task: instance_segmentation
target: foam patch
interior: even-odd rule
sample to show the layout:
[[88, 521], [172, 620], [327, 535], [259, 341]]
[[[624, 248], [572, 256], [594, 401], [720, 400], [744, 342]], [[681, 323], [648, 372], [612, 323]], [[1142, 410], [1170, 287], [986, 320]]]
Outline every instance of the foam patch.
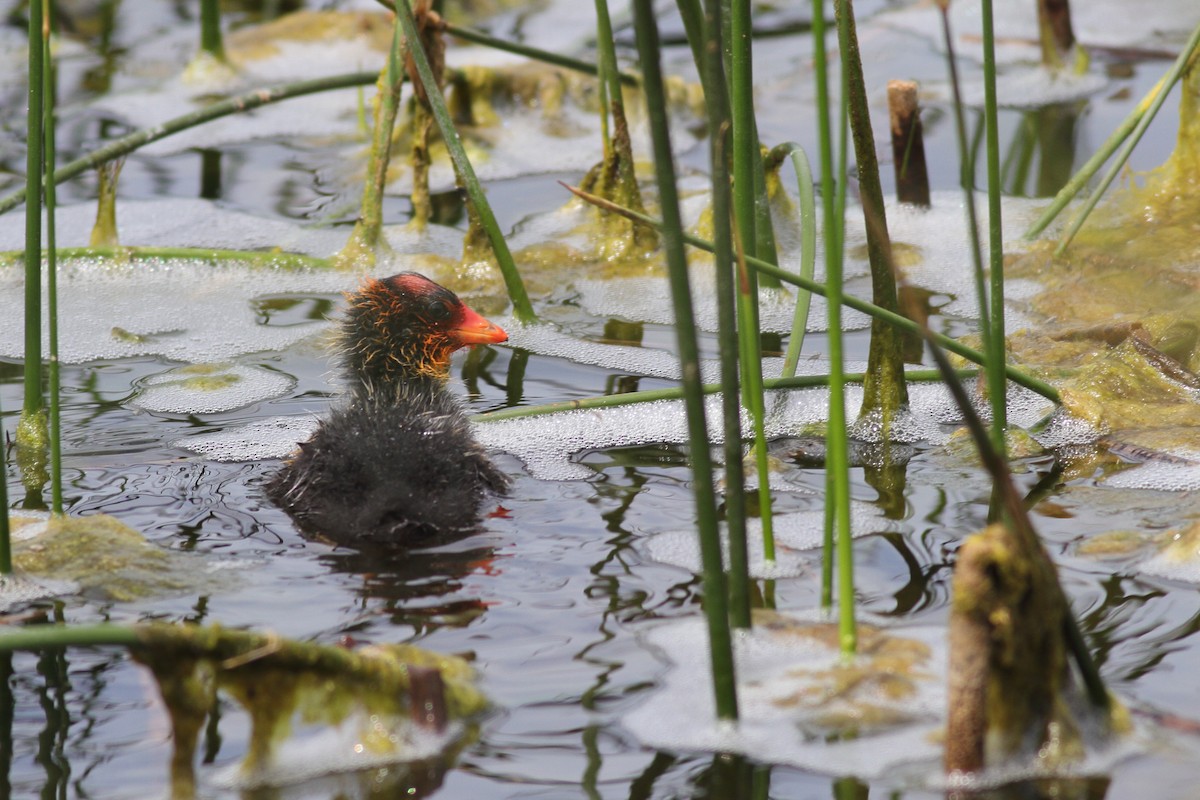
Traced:
[[150, 412], [180, 414], [199, 414], [225, 412], [284, 395], [295, 385], [295, 380], [281, 373], [259, 367], [226, 363], [190, 365], [148, 377], [142, 381], [139, 390], [132, 400], [131, 405]]
[[277, 416], [218, 431], [199, 434], [172, 441], [171, 446], [190, 451], [214, 461], [231, 462], [286, 458], [296, 451], [298, 443], [307, 440], [318, 427], [320, 421], [314, 416]]
[[[824, 510], [773, 514], [776, 557], [772, 562], [764, 558], [761, 518], [747, 518], [747, 539], [750, 576], [755, 579], [774, 579], [799, 576], [808, 572], [811, 566], [819, 563], [819, 555], [806, 556], [801, 553], [821, 547], [824, 536]], [[703, 571], [698, 536], [694, 530], [668, 532], [653, 536], [646, 543], [648, 555], [656, 561], [674, 565], [698, 574]], [[852, 501], [851, 518], [851, 536], [856, 538], [893, 528], [874, 505]], [[729, 564], [727, 532], [722, 531], [723, 563]]]

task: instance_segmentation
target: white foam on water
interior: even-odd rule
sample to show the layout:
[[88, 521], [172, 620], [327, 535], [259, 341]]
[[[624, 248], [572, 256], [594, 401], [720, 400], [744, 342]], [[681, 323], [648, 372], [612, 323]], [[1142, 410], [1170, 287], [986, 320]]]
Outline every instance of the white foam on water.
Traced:
[[711, 691], [707, 631], [703, 620], [692, 618], [653, 627], [645, 635], [645, 642], [672, 664], [659, 688], [623, 719], [626, 725], [644, 745], [671, 751], [727, 751], [749, 755], [763, 763], [786, 764], [821, 774], [853, 775], [866, 779], [877, 778], [905, 765], [940, 763], [941, 749], [935, 740], [944, 716], [946, 647], [944, 628], [902, 628], [895, 635], [920, 641], [930, 648], [930, 655], [914, 673], [915, 694], [903, 700], [890, 700], [881, 693], [873, 701], [908, 719], [907, 724], [841, 741], [825, 741], [823, 737], [804, 734], [807, 722], [815, 722], [830, 709], [826, 703], [814, 708], [790, 699], [809, 691], [821, 692], [819, 674], [834, 674], [842, 660], [839, 651], [808, 637], [778, 634], [761, 626], [734, 636], [741, 720], [734, 726], [717, 723]]
[[172, 441], [170, 446], [187, 450], [214, 461], [235, 462], [286, 458], [295, 452], [299, 442], [306, 441], [319, 426], [319, 419], [315, 416], [280, 416], [263, 419], [217, 431], [189, 436]]
[[[1150, 461], [1131, 468], [1122, 470], [1104, 480], [1104, 486], [1120, 489], [1141, 489], [1168, 492], [1184, 492], [1200, 489], [1200, 463], [1185, 464], [1156, 461]], [[1200, 459], [1200, 453], [1178, 453], [1187, 458]]]
[[[655, 443], [681, 444], [687, 441], [686, 421], [682, 401], [666, 400], [610, 408], [578, 409], [543, 416], [479, 423], [474, 427], [477, 437], [485, 447], [504, 450], [520, 457], [534, 476], [546, 480], [576, 480], [591, 477], [595, 472], [572, 461], [572, 457], [580, 451]], [[935, 383], [918, 383], [909, 386], [910, 409], [893, 422], [889, 440], [907, 444], [925, 442], [936, 445], [948, 443], [951, 433], [946, 427], [960, 422], [961, 417], [946, 387]], [[829, 391], [822, 388], [772, 391], [767, 394], [765, 432], [768, 439], [793, 436], [827, 420]], [[1014, 424], [1039, 419], [1046, 402], [1027, 390], [1014, 390], [1015, 403]], [[705, 406], [711, 444], [719, 444], [724, 438], [715, 423], [721, 419], [720, 394], [707, 396]], [[851, 428], [852, 437], [868, 443], [882, 442], [882, 427], [875, 419], [857, 421]], [[847, 385], [845, 395], [847, 416], [853, 420], [862, 402], [862, 385]], [[819, 370], [819, 362], [805, 362], [807, 369]], [[743, 414], [743, 432], [749, 434], [748, 418]]]
[[[772, 561], [765, 560], [761, 518], [747, 518], [747, 534], [749, 573], [754, 579], [775, 579], [801, 576], [809, 571], [810, 561], [802, 552], [821, 547], [824, 536], [824, 510], [774, 514], [772, 518], [777, 557]], [[647, 554], [654, 560], [679, 567], [698, 574], [702, 571], [699, 538], [693, 529], [663, 533], [650, 537], [646, 543]], [[868, 503], [851, 501], [851, 536], [856, 538], [892, 528], [876, 507]], [[728, 564], [728, 536], [722, 531], [723, 562]]]
[[256, 366], [225, 363], [191, 365], [150, 376], [141, 381], [139, 390], [130, 402], [135, 407], [156, 413], [197, 414], [225, 412], [284, 395], [295, 385], [295, 380], [284, 374]]

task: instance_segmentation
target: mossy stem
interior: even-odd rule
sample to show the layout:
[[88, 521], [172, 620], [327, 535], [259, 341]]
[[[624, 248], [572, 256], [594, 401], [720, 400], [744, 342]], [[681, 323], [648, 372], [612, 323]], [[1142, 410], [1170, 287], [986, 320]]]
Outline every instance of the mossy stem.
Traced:
[[220, 23], [220, 15], [219, 0], [200, 0], [200, 25], [201, 29], [200, 50], [220, 60], [225, 60], [225, 54]]
[[56, 133], [55, 114], [56, 70], [51, 51], [51, 0], [45, 0], [43, 11], [42, 38], [44, 67], [43, 78], [43, 127], [45, 155], [43, 172], [46, 213], [46, 244], [48, 311], [49, 379], [49, 429], [50, 451], [51, 513], [61, 516], [63, 511], [61, 427], [61, 387], [59, 358], [56, 235], [56, 187], [49, 177], [54, 174], [56, 159]]

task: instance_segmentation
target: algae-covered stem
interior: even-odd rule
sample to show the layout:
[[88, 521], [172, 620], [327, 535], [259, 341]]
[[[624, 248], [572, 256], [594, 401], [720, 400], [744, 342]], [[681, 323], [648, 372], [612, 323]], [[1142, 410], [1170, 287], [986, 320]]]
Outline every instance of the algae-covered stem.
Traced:
[[24, 357], [24, 400], [17, 438], [18, 444], [37, 445], [27, 439], [33, 426], [41, 428], [36, 421], [44, 407], [42, 394], [41, 303], [41, 178], [43, 170], [43, 139], [42, 135], [44, 63], [41, 35], [43, 8], [43, 0], [30, 0], [28, 7], [28, 92], [26, 181], [25, 194], [26, 199]]
[[[898, 311], [898, 299], [881, 184], [860, 53], [857, 40], [852, 0], [838, 0], [835, 4], [839, 44], [849, 106], [850, 124], [857, 165], [862, 208], [865, 224], [874, 304], [892, 312]], [[892, 419], [909, 403], [903, 377], [902, 341], [898, 331], [877, 318], [872, 321], [868, 359], [870, 378], [865, 385], [861, 416], [878, 412], [886, 439]]]
[[[401, 90], [405, 75], [404, 64], [408, 51], [417, 40], [407, 40], [398, 21], [394, 27], [386, 61], [377, 81], [377, 98], [374, 108], [372, 137], [359, 213], [346, 244], [333, 258], [334, 264], [348, 268], [374, 265], [377, 251], [389, 249], [383, 235], [383, 198], [386, 187], [391, 154], [393, 128], [399, 112]], [[418, 181], [414, 175], [414, 215], [418, 217], [420, 205], [416, 196], [420, 189]]]
[[60, 394], [61, 389], [58, 338], [58, 317], [56, 227], [56, 186], [50, 178], [54, 172], [56, 160], [56, 133], [55, 118], [56, 71], [51, 50], [51, 0], [46, 0], [43, 10], [42, 29], [42, 42], [44, 66], [43, 94], [44, 98], [43, 128], [45, 147], [45, 163], [42, 175], [45, 181], [48, 309], [50, 428], [50, 453], [51, 511], [57, 515], [63, 515]]
[[487, 233], [514, 308], [514, 314], [521, 323], [533, 322], [537, 318], [513, 258], [455, 128], [440, 87], [438, 87], [424, 49], [420, 45], [420, 40], [411, 8], [407, 0], [397, 3], [397, 20], [410, 44], [409, 51], [426, 93], [433, 114], [455, 167]]
[[225, 56], [220, 25], [220, 15], [219, 0], [200, 0], [201, 50], [215, 58], [224, 60]]
[[651, 0], [634, 0], [635, 25], [639, 55], [644, 73], [644, 88], [664, 224], [662, 232], [676, 322], [675, 326], [683, 382], [703, 570], [705, 611], [710, 635], [710, 656], [717, 717], [723, 720], [737, 719], [738, 711], [731, 636], [727, 611], [726, 582], [722, 564], [711, 461], [699, 369], [699, 350], [682, 236], [683, 232], [667, 118], [665, 94], [659, 59], [658, 33]]

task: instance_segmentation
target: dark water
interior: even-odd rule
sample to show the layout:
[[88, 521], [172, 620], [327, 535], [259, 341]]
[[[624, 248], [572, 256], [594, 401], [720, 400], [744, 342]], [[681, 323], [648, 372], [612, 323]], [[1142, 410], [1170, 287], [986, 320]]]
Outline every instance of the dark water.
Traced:
[[[496, 460], [516, 481], [502, 513], [469, 538], [403, 554], [361, 553], [308, 541], [260, 493], [278, 461], [215, 463], [170, 446], [171, 441], [279, 415], [320, 413], [331, 403], [327, 361], [309, 345], [240, 358], [295, 377], [296, 387], [284, 396], [218, 415], [160, 414], [135, 410], [127, 402], [142, 380], [177, 364], [151, 357], [93, 361], [64, 368], [64, 473], [70, 514], [114, 514], [158, 546], [224, 564], [232, 578], [220, 587], [125, 604], [71, 596], [30, 606], [47, 619], [78, 623], [156, 619], [274, 630], [284, 636], [317, 641], [408, 642], [472, 657], [496, 709], [450, 769], [371, 770], [346, 781], [314, 781], [291, 790], [246, 792], [245, 797], [437, 796], [443, 798], [926, 798], [939, 792], [825, 776], [747, 759], [644, 748], [619, 721], [644, 701], [668, 668], [638, 640], [647, 623], [696, 615], [700, 609], [699, 581], [687, 571], [649, 560], [643, 543], [650, 534], [692, 525], [692, 495], [684, 448], [660, 444], [581, 452], [575, 459], [593, 472], [585, 481], [538, 480], [511, 454]], [[1200, 599], [1190, 585], [1138, 575], [1131, 560], [1099, 561], [1076, 557], [1072, 546], [1088, 534], [1124, 527], [1153, 531], [1179, 521], [1180, 498], [1146, 490], [1095, 506], [1067, 498], [1072, 515], [1037, 519], [1106, 676], [1164, 741], [1100, 776], [1053, 789], [1027, 784], [986, 797], [1179, 798], [1195, 796], [1186, 753], [1196, 734], [1163, 728], [1162, 712], [1198, 717]], [[0, 658], [0, 797], [152, 798], [166, 795], [170, 728], [151, 679], [120, 650], [79, 648]], [[859, 597], [863, 608], [901, 623], [942, 623], [955, 549], [986, 518], [987, 480], [967, 464], [947, 462], [938, 449], [918, 444], [901, 503], [887, 507], [901, 531], [871, 536], [856, 543]], [[224, 207], [280, 218], [345, 222], [316, 165], [333, 151], [279, 137], [218, 147], [219, 182], [203, 176], [201, 152], [133, 158], [120, 187], [129, 199], [209, 196]], [[501, 347], [455, 359], [453, 387], [475, 411], [605, 393], [629, 374]], [[1163, 61], [1133, 62], [1132, 77], [1111, 82], [1069, 128], [1070, 147], [1034, 152], [1034, 161], [1079, 163], [1166, 65]], [[807, 44], [786, 36], [767, 59], [763, 128], [766, 139], [804, 138], [811, 112], [795, 82], [810, 80], [785, 47], [807, 51]], [[84, 55], [63, 71], [72, 148], [98, 132], [82, 104], [134, 34], [119, 31], [113, 52], [85, 36]], [[520, 175], [489, 187], [506, 227], [562, 202], [551, 180]], [[244, 755], [249, 722], [230, 702], [202, 744], [203, 779]], [[264, 295], [260, 325], [302, 324], [337, 307], [337, 295]], [[942, 74], [926, 42], [888, 39], [867, 74], [907, 65], [907, 73]], [[771, 586], [779, 609], [811, 609], [818, 603], [816, 576], [811, 574]], [[0, 363], [0, 394], [5, 434], [11, 436], [21, 399], [21, 367], [11, 359]], [[141, 28], [176, 31], [190, 24], [164, 3]], [[1143, 149], [1148, 167], [1170, 148], [1172, 132], [1157, 126]], [[1002, 128], [1006, 143], [1019, 150], [1027, 113], [1007, 111]], [[886, 506], [861, 468], [852, 474], [854, 498]], [[943, 119], [928, 121], [933, 152], [950, 152], [952, 132]], [[957, 179], [956, 161], [934, 158], [934, 187], [951, 188]], [[1050, 459], [1032, 460], [1019, 480], [1027, 491], [1050, 473]], [[1015, 173], [1007, 187], [1012, 194], [1045, 194], [1044, 182]], [[11, 462], [6, 475], [13, 506], [32, 505]], [[643, 346], [672, 350], [670, 329], [648, 325]], [[581, 339], [600, 339], [605, 320], [588, 318], [570, 330]], [[64, 189], [66, 203], [89, 198], [88, 179]], [[796, 478], [813, 491], [824, 485], [819, 469]], [[1067, 489], [1089, 488], [1095, 475], [1070, 476]], [[403, 221], [404, 201], [394, 201], [391, 220]], [[205, 783], [207, 796], [238, 796]], [[5, 114], [10, 137], [21, 122]], [[663, 383], [644, 377], [642, 389]]]

